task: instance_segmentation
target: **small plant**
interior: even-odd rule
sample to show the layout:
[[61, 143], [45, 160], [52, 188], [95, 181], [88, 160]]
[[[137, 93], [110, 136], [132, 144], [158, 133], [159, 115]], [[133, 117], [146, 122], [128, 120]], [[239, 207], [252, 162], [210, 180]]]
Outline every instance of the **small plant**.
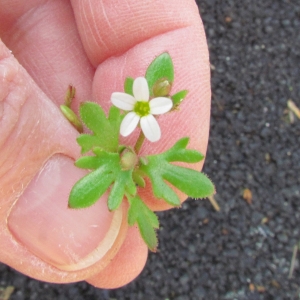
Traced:
[[[183, 90], [171, 95], [172, 85], [174, 78], [174, 69], [172, 59], [168, 53], [163, 53], [154, 59], [147, 69], [145, 76], [134, 79], [130, 77], [125, 79], [124, 92], [112, 92], [111, 100], [113, 105], [109, 110], [108, 117], [98, 104], [90, 102], [83, 102], [80, 107], [80, 120], [70, 108], [71, 102], [75, 94], [75, 88], [69, 87], [65, 103], [61, 108], [64, 114], [77, 129], [82, 132], [82, 122], [90, 130], [90, 134], [83, 133], [78, 136], [77, 141], [81, 148], [82, 157], [75, 162], [76, 167], [91, 170], [88, 174], [77, 182], [72, 189], [69, 198], [69, 207], [78, 209], [88, 207], [94, 204], [104, 193], [108, 192], [108, 209], [112, 211], [116, 210], [124, 200], [129, 202], [128, 223], [131, 227], [137, 223], [141, 236], [151, 251], [156, 251], [158, 243], [155, 230], [159, 228], [159, 222], [155, 213], [148, 208], [139, 194], [139, 190], [146, 187], [144, 178], [148, 177], [151, 183], [154, 195], [171, 205], [176, 207], [180, 206], [180, 199], [170, 185], [175, 187], [191, 197], [202, 198], [212, 195], [214, 191], [214, 185], [204, 174], [189, 168], [178, 166], [174, 162], [196, 163], [203, 160], [204, 156], [196, 150], [186, 149], [190, 138], [184, 137], [176, 142], [169, 150], [158, 154], [141, 156], [139, 153], [145, 138], [152, 142], [158, 142], [162, 134], [156, 116], [174, 111], [174, 115], [187, 94], [188, 90]], [[120, 134], [125, 137], [131, 134], [139, 125], [141, 129], [139, 137], [134, 147], [120, 144], [119, 138]]]

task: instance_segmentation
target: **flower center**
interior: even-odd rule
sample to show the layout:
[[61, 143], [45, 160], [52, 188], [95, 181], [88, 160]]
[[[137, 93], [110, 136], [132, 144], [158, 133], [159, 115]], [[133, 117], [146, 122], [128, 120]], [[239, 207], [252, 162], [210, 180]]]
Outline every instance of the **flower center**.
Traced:
[[150, 111], [150, 107], [149, 102], [145, 101], [137, 101], [135, 104], [133, 111], [139, 116], [141, 117], [149, 115]]

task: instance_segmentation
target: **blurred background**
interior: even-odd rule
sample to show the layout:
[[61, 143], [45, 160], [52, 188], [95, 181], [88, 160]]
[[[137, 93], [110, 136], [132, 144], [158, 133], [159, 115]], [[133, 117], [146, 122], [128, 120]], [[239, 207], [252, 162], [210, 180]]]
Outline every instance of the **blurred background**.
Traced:
[[102, 300], [139, 300], [177, 300], [202, 299], [215, 300], [230, 299], [235, 300], [254, 299], [300, 299], [300, 268], [299, 264], [300, 244], [300, 110], [300, 69], [300, 0], [199, 0], [197, 2], [207, 35], [211, 59], [212, 87], [212, 110], [211, 131], [207, 158], [204, 171], [216, 183], [217, 193], [214, 198], [218, 206], [207, 200], [200, 201], [188, 200], [180, 210], [160, 213], [161, 228], [159, 232], [159, 252], [155, 254], [150, 253], [146, 267], [140, 276], [132, 283], [123, 288], [112, 290], [96, 289], [83, 282], [74, 284], [60, 285], [38, 282], [20, 274], [8, 267], [0, 264], [0, 300]]

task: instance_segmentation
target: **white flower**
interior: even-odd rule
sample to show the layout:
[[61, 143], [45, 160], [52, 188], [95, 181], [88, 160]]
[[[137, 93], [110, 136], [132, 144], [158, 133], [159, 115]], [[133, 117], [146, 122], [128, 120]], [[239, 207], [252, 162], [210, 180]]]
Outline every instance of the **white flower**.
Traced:
[[157, 121], [153, 115], [158, 115], [163, 114], [171, 110], [173, 103], [171, 99], [164, 97], [158, 97], [149, 101], [149, 89], [147, 81], [144, 77], [139, 77], [134, 80], [133, 87], [133, 96], [125, 93], [118, 92], [112, 93], [111, 100], [114, 105], [119, 108], [126, 111], [130, 111], [124, 118], [121, 124], [120, 133], [123, 136], [127, 136], [131, 134], [137, 126], [139, 122], [142, 130], [146, 138], [152, 142], [155, 142], [159, 140], [161, 136], [161, 131]]

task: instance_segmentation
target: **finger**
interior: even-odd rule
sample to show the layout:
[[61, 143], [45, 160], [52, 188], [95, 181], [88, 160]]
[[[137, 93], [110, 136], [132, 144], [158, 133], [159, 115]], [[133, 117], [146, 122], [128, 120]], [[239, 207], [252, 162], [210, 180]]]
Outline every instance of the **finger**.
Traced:
[[170, 0], [165, 1], [155, 0], [150, 2], [129, 0], [130, 1], [119, 1], [115, 0], [111, 1], [83, 0], [71, 0], [80, 35], [88, 56], [94, 65], [96, 66], [111, 56], [117, 56], [124, 53], [129, 49], [151, 38], [176, 29], [186, 27], [191, 25], [195, 19], [194, 12], [197, 8], [193, 0], [182, 1], [178, 0], [174, 1]]
[[[180, 111], [160, 116], [158, 120], [162, 133], [162, 138], [156, 143], [145, 142], [141, 154], [159, 153], [169, 148], [180, 138], [186, 136], [190, 137], [189, 147], [197, 149], [205, 155], [208, 139], [210, 108], [210, 71], [207, 45], [203, 27], [200, 21], [197, 7], [193, 1], [152, 1], [150, 6], [148, 2], [129, 0], [131, 1], [91, 1], [72, 1], [75, 15], [81, 37], [88, 56], [95, 65], [101, 63], [97, 68], [93, 84], [93, 96], [106, 110], [112, 105], [110, 101], [111, 93], [122, 91], [125, 77], [129, 76], [134, 77], [143, 76], [150, 62], [158, 55], [165, 51], [169, 52], [174, 62], [175, 74], [175, 79], [172, 89], [174, 93], [183, 89], [188, 89], [189, 93], [186, 99], [180, 107]], [[139, 191], [152, 209], [159, 210], [169, 208], [164, 202], [155, 200], [149, 187]], [[138, 135], [138, 129], [126, 141], [133, 145]], [[203, 164], [196, 164], [193, 168], [200, 169]], [[182, 201], [187, 196], [179, 193]]]
[[148, 249], [141, 237], [138, 228], [134, 227], [129, 227], [128, 234], [119, 252], [113, 259], [109, 265], [101, 272], [90, 278], [89, 277], [87, 281], [98, 288], [113, 289], [123, 286], [127, 284], [136, 278], [141, 272], [145, 265], [147, 258]]
[[79, 156], [79, 149], [75, 142], [77, 133], [62, 116], [58, 109], [41, 91], [4, 45], [0, 42], [0, 124], [2, 131], [0, 138], [0, 238], [1, 242], [0, 253], [0, 260], [21, 272], [38, 279], [53, 282], [66, 282], [82, 280], [97, 273], [106, 267], [118, 251], [125, 237], [127, 229], [127, 208], [125, 204], [117, 211], [111, 214], [107, 208], [105, 196], [92, 207], [84, 210], [72, 210], [68, 208], [67, 201], [71, 186], [86, 173], [74, 166], [74, 158]]
[[65, 92], [69, 84], [75, 85], [77, 91], [75, 100], [83, 101], [91, 98], [91, 87], [94, 70], [86, 56], [79, 37], [75, 23], [72, 8], [68, 0], [46, 1], [42, 0], [14, 1], [0, 0], [0, 17], [1, 21], [0, 28], [0, 36], [9, 49], [11, 49], [15, 56], [47, 96], [58, 105], [63, 103]]

